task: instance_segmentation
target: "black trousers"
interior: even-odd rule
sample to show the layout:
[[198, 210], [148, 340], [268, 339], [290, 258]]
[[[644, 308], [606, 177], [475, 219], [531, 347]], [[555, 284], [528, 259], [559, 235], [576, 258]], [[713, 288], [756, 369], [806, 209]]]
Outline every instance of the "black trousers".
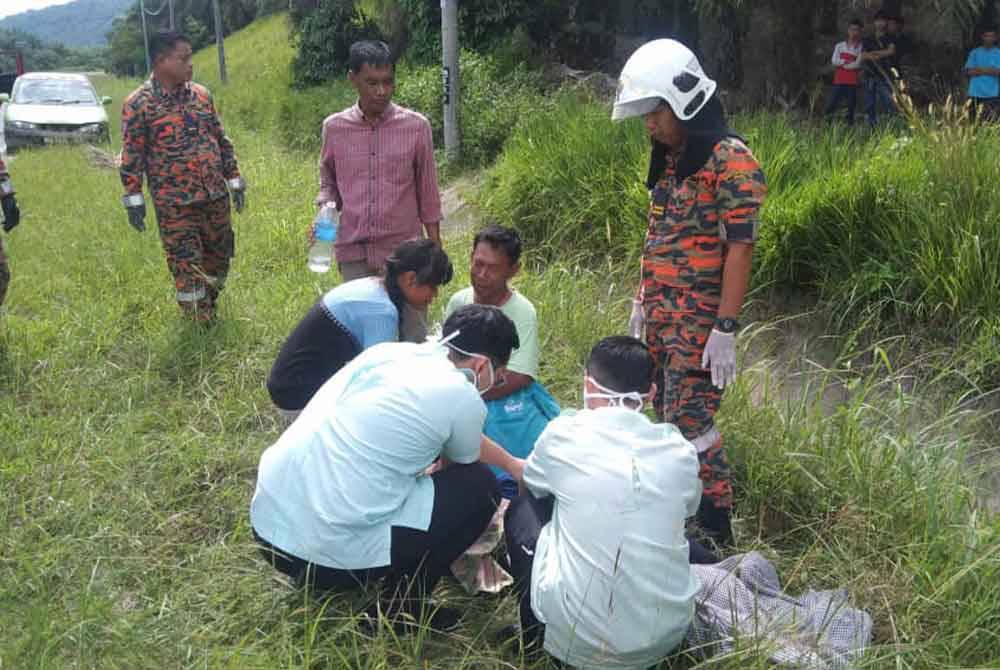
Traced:
[[391, 530], [391, 565], [359, 570], [339, 569], [313, 564], [271, 545], [254, 531], [254, 535], [266, 559], [279, 571], [291, 577], [301, 586], [308, 585], [318, 591], [342, 590], [366, 586], [382, 580], [382, 593], [396, 606], [401, 606], [416, 614], [442, 576], [448, 574], [451, 565], [485, 530], [497, 507], [496, 478], [487, 466], [477, 463], [468, 465], [455, 464], [432, 475], [435, 492], [431, 521], [427, 531], [395, 526]]
[[974, 116], [980, 114], [981, 109], [982, 121], [1000, 121], [1000, 97], [994, 98], [971, 98], [972, 108], [972, 112]]
[[505, 514], [504, 532], [510, 563], [510, 571], [513, 578], [515, 591], [518, 597], [522, 639], [526, 651], [533, 653], [541, 653], [544, 641], [544, 624], [540, 623], [532, 611], [531, 602], [531, 575], [536, 546], [542, 527], [552, 519], [554, 498], [550, 496], [540, 499], [535, 497], [528, 491], [512, 500]]
[[[526, 650], [534, 653], [542, 651], [544, 640], [544, 624], [538, 621], [531, 608], [530, 591], [531, 575], [536, 546], [542, 527], [551, 521], [555, 499], [550, 496], [540, 499], [529, 493], [524, 493], [511, 501], [505, 516], [505, 534], [510, 563], [510, 570], [518, 597], [522, 639]], [[689, 561], [693, 564], [707, 564], [719, 562], [719, 558], [695, 540], [689, 538]]]

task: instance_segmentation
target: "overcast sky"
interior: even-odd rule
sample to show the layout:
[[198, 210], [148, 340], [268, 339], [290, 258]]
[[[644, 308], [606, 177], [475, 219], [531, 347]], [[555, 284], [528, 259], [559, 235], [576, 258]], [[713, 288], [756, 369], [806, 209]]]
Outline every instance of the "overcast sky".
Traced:
[[0, 18], [21, 13], [28, 10], [35, 9], [39, 9], [53, 5], [65, 4], [73, 0], [0, 0]]

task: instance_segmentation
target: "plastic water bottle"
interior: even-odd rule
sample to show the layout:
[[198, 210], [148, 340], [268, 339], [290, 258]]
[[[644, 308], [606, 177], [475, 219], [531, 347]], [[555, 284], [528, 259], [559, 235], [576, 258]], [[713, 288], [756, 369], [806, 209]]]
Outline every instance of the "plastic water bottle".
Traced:
[[333, 246], [336, 239], [339, 215], [334, 203], [328, 202], [322, 206], [314, 222], [314, 241], [310, 247], [308, 254], [308, 266], [311, 271], [319, 273], [325, 273], [330, 269], [332, 262]]

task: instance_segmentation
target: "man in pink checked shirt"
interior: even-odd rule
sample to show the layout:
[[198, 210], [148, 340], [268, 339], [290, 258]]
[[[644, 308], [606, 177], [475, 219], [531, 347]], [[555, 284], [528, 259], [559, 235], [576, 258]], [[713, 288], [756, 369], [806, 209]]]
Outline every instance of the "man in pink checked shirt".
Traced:
[[[431, 125], [423, 115], [392, 103], [395, 70], [390, 50], [384, 42], [362, 41], [351, 45], [348, 77], [358, 92], [358, 102], [351, 107], [328, 117], [323, 124], [318, 205], [335, 201], [342, 213], [334, 252], [343, 281], [377, 275], [385, 260], [401, 242], [422, 236], [422, 227], [430, 239], [440, 245], [441, 205], [434, 157]], [[403, 314], [401, 335], [406, 341], [422, 341], [426, 335], [426, 315], [413, 310]]]

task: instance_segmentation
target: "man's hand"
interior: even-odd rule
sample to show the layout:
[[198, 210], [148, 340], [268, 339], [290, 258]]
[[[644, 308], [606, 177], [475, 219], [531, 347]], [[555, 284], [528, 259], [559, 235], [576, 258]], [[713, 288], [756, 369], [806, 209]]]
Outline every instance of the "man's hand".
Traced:
[[734, 381], [736, 373], [735, 340], [735, 333], [725, 333], [713, 328], [706, 343], [702, 358], [702, 368], [711, 370], [712, 384], [719, 388], [723, 389]]
[[643, 331], [645, 323], [644, 311], [642, 301], [634, 299], [628, 326], [630, 335], [634, 338], [642, 340]]
[[15, 195], [12, 193], [3, 197], [0, 203], [4, 217], [4, 221], [3, 228], [5, 232], [9, 232], [20, 223], [20, 212], [16, 200]]
[[436, 244], [439, 248], [443, 248], [442, 240], [440, 234], [440, 222], [435, 222], [426, 224], [425, 225], [425, 229], [427, 233], [427, 237]]
[[242, 213], [245, 206], [245, 201], [246, 183], [242, 177], [236, 177], [227, 181], [232, 197], [234, 206], [237, 213]]
[[144, 199], [141, 193], [124, 196], [122, 200], [127, 212], [129, 224], [138, 232], [145, 232], [145, 226], [144, 220], [146, 215], [146, 208]]

